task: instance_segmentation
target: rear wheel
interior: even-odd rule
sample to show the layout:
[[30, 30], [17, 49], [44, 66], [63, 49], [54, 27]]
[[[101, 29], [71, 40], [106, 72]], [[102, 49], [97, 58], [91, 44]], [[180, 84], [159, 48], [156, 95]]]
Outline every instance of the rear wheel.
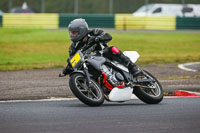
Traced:
[[88, 86], [86, 77], [80, 73], [76, 73], [72, 75], [71, 76], [69, 82], [70, 87], [74, 95], [81, 101], [86, 104], [90, 106], [100, 106], [104, 101], [104, 97], [102, 89], [99, 86], [94, 79], [91, 78], [91, 85], [90, 87]]
[[137, 97], [144, 102], [148, 104], [157, 104], [161, 102], [163, 98], [163, 90], [161, 85], [157, 79], [152, 75], [149, 72], [145, 71], [144, 71], [142, 75], [137, 77], [139, 79], [137, 80], [142, 79], [152, 79], [155, 81], [149, 82], [148, 82], [137, 85], [136, 86], [134, 89], [134, 92]]

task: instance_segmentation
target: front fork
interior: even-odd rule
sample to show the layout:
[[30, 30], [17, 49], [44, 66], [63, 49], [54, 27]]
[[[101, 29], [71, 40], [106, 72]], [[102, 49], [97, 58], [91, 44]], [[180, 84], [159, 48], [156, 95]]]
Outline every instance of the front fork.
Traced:
[[86, 76], [88, 85], [90, 87], [92, 85], [90, 76], [88, 70], [88, 66], [87, 68], [85, 61], [83, 64], [84, 72]]

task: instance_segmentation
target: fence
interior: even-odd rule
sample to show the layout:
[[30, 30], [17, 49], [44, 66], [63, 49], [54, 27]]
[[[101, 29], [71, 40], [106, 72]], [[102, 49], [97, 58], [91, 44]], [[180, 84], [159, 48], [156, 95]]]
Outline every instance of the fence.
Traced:
[[154, 30], [175, 30], [176, 26], [176, 19], [175, 17], [159, 16], [146, 16], [138, 17], [134, 16], [131, 14], [116, 14], [115, 17], [115, 28], [118, 29], [137, 29]]
[[114, 28], [114, 15], [98, 14], [80, 14], [76, 15], [72, 14], [59, 14], [59, 27], [67, 27], [67, 26], [73, 19], [80, 18], [84, 18], [87, 22], [89, 26], [89, 27], [93, 27], [110, 28]]
[[53, 14], [53, 13], [51, 14], [4, 14], [3, 17], [3, 27], [20, 27], [37, 28], [41, 28], [54, 29], [58, 28], [58, 14]]
[[189, 18], [184, 18], [186, 17], [180, 18], [182, 17], [177, 17], [176, 20], [176, 29], [200, 29], [200, 18], [191, 18], [193, 17]]
[[2, 25], [2, 16], [0, 14], [0, 28]]
[[4, 16], [0, 16], [0, 26], [7, 27], [27, 27], [36, 28], [55, 29], [65, 27], [66, 28], [70, 21], [76, 18], [85, 18], [89, 25], [89, 27], [110, 28], [122, 29], [155, 30], [166, 30], [187, 29], [200, 29], [200, 18], [196, 17], [178, 17], [156, 16], [150, 16], [136, 17], [131, 15], [133, 14], [117, 14], [113, 15], [99, 14], [80, 14], [76, 15], [70, 14], [61, 14], [51, 13], [43, 14], [45, 13], [37, 14], [8, 14], [6, 13], [2, 15]]

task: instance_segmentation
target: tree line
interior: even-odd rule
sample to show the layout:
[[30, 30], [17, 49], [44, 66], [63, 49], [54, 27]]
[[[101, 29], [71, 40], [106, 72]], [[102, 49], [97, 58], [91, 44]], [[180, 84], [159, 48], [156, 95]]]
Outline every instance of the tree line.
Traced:
[[[23, 2], [27, 2], [28, 6], [36, 12], [41, 13], [39, 12], [52, 13], [74, 13], [75, 11], [75, 7], [77, 11], [77, 13], [106, 13], [132, 13], [136, 10], [141, 6], [148, 3], [177, 3], [181, 4], [183, 3], [187, 4], [189, 3], [196, 4], [200, 4], [200, 0], [0, 0], [0, 9], [4, 12], [9, 12], [9, 10], [15, 7], [21, 7]], [[78, 1], [78, 3], [76, 2], [74, 1]]]

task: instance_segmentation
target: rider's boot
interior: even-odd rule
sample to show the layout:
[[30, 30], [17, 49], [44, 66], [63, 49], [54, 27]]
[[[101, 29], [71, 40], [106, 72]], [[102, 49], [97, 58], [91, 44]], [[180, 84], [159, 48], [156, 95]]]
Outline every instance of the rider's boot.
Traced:
[[137, 65], [132, 62], [129, 57], [125, 56], [118, 48], [114, 47], [110, 47], [108, 48], [104, 51], [105, 53], [106, 55], [106, 53], [109, 54], [109, 48], [112, 52], [113, 58], [117, 61], [118, 61], [127, 67], [128, 67], [129, 71], [133, 74], [134, 77], [138, 76], [142, 71], [137, 67]]
[[130, 62], [128, 66], [129, 70], [133, 75], [135, 77], [139, 75], [139, 73], [140, 75], [142, 71], [140, 71], [142, 70], [138, 68], [137, 65], [131, 62]]
[[136, 64], [131, 61], [129, 57], [125, 56], [120, 50], [119, 58], [123, 63], [124, 65], [128, 67], [129, 70], [133, 75], [135, 78], [137, 76], [142, 72]]

